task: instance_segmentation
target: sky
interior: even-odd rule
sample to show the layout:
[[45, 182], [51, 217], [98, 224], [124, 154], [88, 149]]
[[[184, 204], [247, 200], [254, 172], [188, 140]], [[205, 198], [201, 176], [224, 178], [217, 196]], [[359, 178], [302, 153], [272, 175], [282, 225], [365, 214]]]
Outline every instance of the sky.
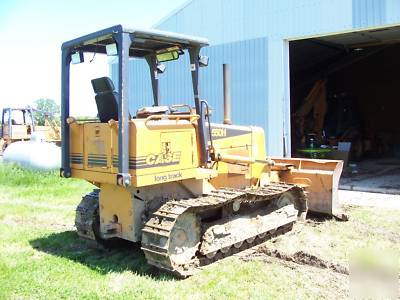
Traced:
[[[0, 0], [0, 7], [0, 98], [0, 108], [11, 106], [23, 106], [32, 104], [34, 100], [41, 98], [50, 98], [60, 103], [61, 43], [104, 28], [119, 24], [131, 27], [150, 28], [167, 15], [184, 4], [188, 0], [117, 0], [111, 1], [97, 0]], [[94, 95], [90, 87], [90, 79], [103, 76], [108, 74], [107, 57], [95, 56], [93, 63], [87, 63], [77, 66], [73, 66], [71, 82], [72, 87], [71, 96], [75, 102], [71, 103], [72, 114], [81, 115], [92, 115], [95, 108]], [[84, 100], [91, 97], [94, 99]]]

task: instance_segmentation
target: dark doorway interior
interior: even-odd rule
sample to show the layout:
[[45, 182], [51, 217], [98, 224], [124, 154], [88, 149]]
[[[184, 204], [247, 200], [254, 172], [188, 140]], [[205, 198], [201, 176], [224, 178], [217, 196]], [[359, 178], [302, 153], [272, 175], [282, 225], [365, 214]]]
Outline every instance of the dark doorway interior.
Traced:
[[[342, 178], [341, 187], [349, 189], [379, 191], [398, 193], [400, 188], [400, 27], [393, 27], [374, 31], [352, 33], [290, 42], [290, 71], [292, 141], [292, 156], [296, 157], [313, 155], [313, 157], [344, 159], [349, 160]], [[306, 149], [327, 149], [325, 150], [308, 152]], [[346, 147], [350, 147], [348, 153]], [[335, 147], [339, 145], [339, 150]]]

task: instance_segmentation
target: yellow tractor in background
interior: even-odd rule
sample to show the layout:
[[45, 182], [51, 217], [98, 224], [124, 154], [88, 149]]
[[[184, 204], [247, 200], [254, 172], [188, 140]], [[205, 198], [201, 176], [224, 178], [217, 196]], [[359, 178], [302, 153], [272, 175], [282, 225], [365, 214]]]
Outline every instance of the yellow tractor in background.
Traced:
[[33, 112], [39, 110], [29, 107], [25, 107], [23, 108], [4, 108], [2, 111], [0, 129], [0, 154], [13, 142], [30, 140], [31, 136], [33, 132], [39, 132], [43, 133], [44, 140], [48, 142], [52, 142], [59, 145], [61, 141], [60, 127], [51, 119], [49, 113], [43, 112], [45, 119], [45, 125], [40, 126], [34, 123]]
[[9, 145], [14, 142], [19, 141], [29, 140], [31, 135], [35, 128], [35, 126], [32, 115], [32, 109], [28, 107], [26, 108], [4, 108], [2, 111], [0, 129], [0, 150], [1, 154], [7, 147]]
[[[75, 225], [80, 236], [104, 244], [116, 239], [140, 242], [148, 263], [181, 276], [189, 276], [197, 266], [211, 263], [216, 260], [260, 243], [273, 236], [289, 231], [297, 219], [304, 219], [308, 210], [343, 218], [337, 196], [338, 184], [343, 164], [339, 161], [282, 158], [267, 157], [264, 130], [258, 127], [211, 123], [207, 101], [200, 99], [199, 84], [199, 68], [208, 65], [208, 58], [200, 54], [201, 48], [209, 44], [206, 39], [155, 30], [134, 30], [117, 25], [64, 43], [62, 47], [62, 158], [61, 177], [84, 179], [98, 188], [84, 197], [76, 209]], [[117, 89], [109, 77], [92, 79], [99, 120], [78, 120], [70, 115], [70, 64], [84, 62], [84, 52], [113, 55], [118, 57]], [[166, 67], [161, 63], [180, 59], [184, 54], [189, 56], [194, 98], [194, 107], [187, 103], [168, 106], [161, 105], [158, 79]], [[145, 59], [149, 67], [154, 100], [152, 106], [140, 108], [133, 116], [129, 110], [129, 76], [128, 63], [130, 58]]]

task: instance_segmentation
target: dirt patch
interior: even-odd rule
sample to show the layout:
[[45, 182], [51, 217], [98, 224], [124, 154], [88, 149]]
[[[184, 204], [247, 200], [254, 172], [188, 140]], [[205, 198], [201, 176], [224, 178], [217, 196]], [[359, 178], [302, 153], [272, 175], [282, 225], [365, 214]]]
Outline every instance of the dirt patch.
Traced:
[[[260, 249], [256, 248], [249, 249], [239, 253], [234, 256], [243, 261], [258, 261], [268, 265], [272, 264], [280, 266], [282, 268], [282, 272], [288, 272], [287, 269], [293, 270], [294, 274], [303, 275], [308, 278], [307, 282], [312, 282], [312, 289], [319, 289], [323, 290], [321, 298], [326, 299], [349, 299], [349, 276], [346, 271], [340, 269], [336, 271], [328, 267], [330, 263], [321, 263], [321, 260], [316, 257], [310, 259], [308, 254], [301, 253], [296, 256], [282, 255], [282, 253], [268, 249], [269, 251], [265, 251], [265, 248], [261, 244]], [[269, 255], [264, 252], [270, 252]]]
[[272, 257], [302, 265], [307, 265], [324, 269], [329, 269], [335, 272], [348, 275], [349, 271], [347, 267], [343, 266], [340, 264], [327, 261], [320, 258], [316, 256], [302, 251], [298, 251], [292, 254], [287, 254], [277, 250], [278, 249], [270, 249], [264, 245], [262, 245], [256, 249], [256, 252]]
[[397, 211], [375, 208], [371, 209], [355, 207], [345, 207], [346, 211], [351, 216], [348, 222], [340, 222], [333, 219], [308, 219], [304, 222], [297, 222], [291, 231], [276, 237], [246, 252], [240, 253], [237, 258], [247, 261], [254, 260], [262, 261], [266, 263], [277, 262], [289, 267], [300, 269], [305, 267], [314, 268], [315, 272], [326, 272], [347, 277], [349, 273], [349, 265], [352, 254], [359, 249], [368, 248], [375, 245], [381, 249], [390, 249], [398, 251], [400, 240], [399, 228], [400, 224]]
[[[349, 268], [339, 258], [340, 264], [333, 256], [330, 260], [330, 255], [326, 255], [327, 253], [318, 246], [322, 243], [327, 247], [326, 243], [330, 244], [328, 239], [325, 238], [323, 233], [325, 232], [327, 224], [341, 224], [346, 227], [347, 222], [343, 222], [333, 223], [329, 220], [315, 218], [296, 223], [293, 230], [264, 243], [240, 254], [239, 258], [246, 261], [253, 260], [261, 260], [266, 262], [270, 262], [272, 258], [281, 262], [290, 267], [294, 265], [305, 265], [318, 268], [323, 269], [344, 275], [349, 275]], [[331, 247], [337, 248], [334, 242]], [[329, 238], [330, 233], [326, 232]], [[318, 254], [323, 254], [322, 256]]]

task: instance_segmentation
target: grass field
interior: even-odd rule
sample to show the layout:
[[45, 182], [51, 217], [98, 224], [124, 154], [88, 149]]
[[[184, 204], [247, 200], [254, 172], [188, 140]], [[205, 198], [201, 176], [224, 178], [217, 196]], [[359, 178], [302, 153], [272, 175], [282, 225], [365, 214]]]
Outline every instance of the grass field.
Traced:
[[[250, 250], [205, 268], [188, 279], [180, 280], [148, 267], [138, 245], [129, 245], [117, 250], [102, 250], [91, 248], [80, 242], [74, 230], [74, 210], [82, 195], [90, 191], [92, 186], [82, 181], [59, 179], [56, 173], [45, 174], [26, 171], [0, 164], [0, 299], [60, 299], [64, 298], [95, 299], [99, 298], [162, 299], [260, 299], [273, 298], [290, 299], [329, 298], [334, 299], [348, 297], [348, 274], [328, 266], [337, 265], [347, 268], [350, 254], [354, 249], [375, 245], [400, 252], [400, 224], [399, 211], [366, 209], [353, 207], [347, 209], [351, 219], [348, 223], [331, 220], [310, 220], [295, 227], [294, 231], [268, 242], [257, 250]], [[297, 260], [300, 252], [311, 260]], [[314, 262], [316, 258], [328, 264], [322, 265]]]

